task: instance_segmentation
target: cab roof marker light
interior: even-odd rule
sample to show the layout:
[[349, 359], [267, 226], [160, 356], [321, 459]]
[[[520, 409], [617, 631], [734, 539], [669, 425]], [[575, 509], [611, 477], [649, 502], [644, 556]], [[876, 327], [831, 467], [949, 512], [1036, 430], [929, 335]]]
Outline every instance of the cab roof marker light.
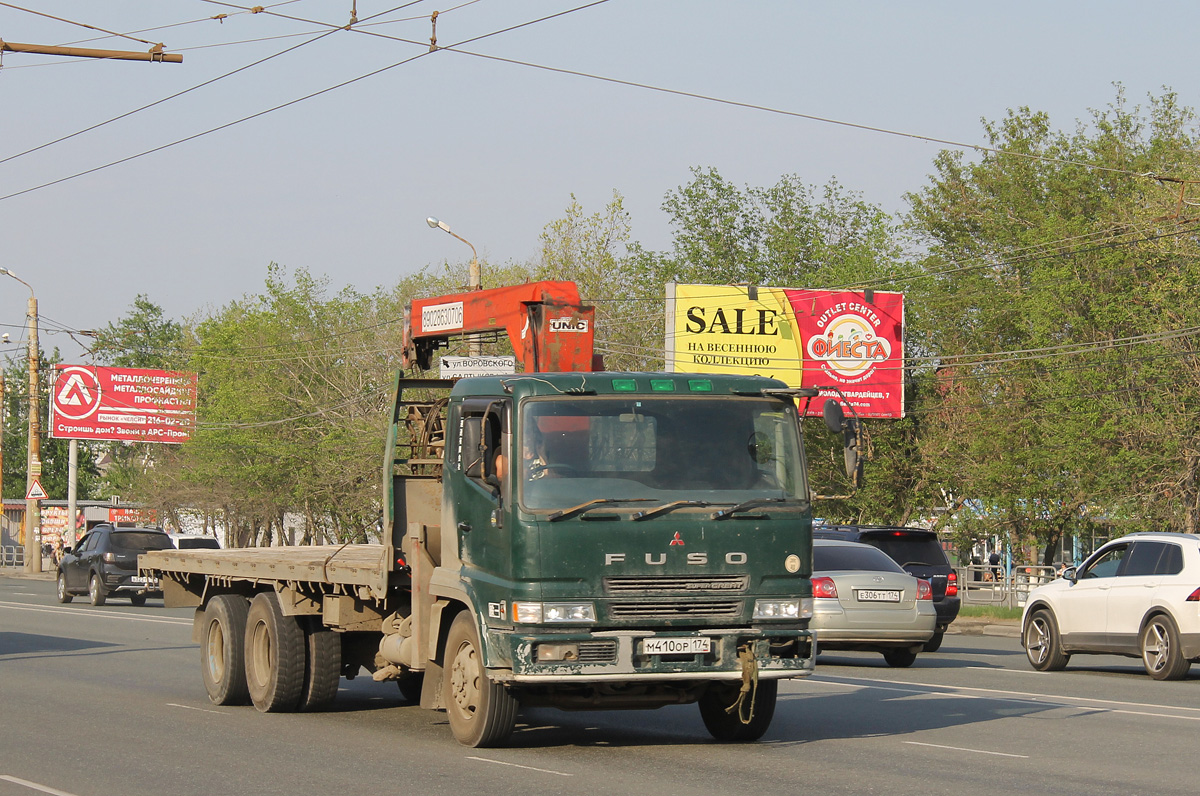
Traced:
[[676, 388], [674, 380], [668, 379], [650, 379], [650, 385], [652, 390], [655, 391], [674, 392]]
[[635, 379], [629, 379], [621, 378], [612, 380], [612, 387], [614, 391], [623, 392], [636, 392], [638, 388], [637, 383]]
[[689, 389], [694, 392], [713, 392], [713, 385], [711, 380], [705, 379], [689, 379], [688, 382]]

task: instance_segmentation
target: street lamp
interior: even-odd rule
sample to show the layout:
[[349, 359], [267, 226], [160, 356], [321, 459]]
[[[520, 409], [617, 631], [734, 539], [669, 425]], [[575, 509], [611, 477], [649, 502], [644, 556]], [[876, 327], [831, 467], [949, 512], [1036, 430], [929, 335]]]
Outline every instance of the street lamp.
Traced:
[[[0, 268], [0, 274], [8, 276], [25, 285], [30, 291], [27, 314], [29, 350], [28, 448], [27, 471], [27, 495], [31, 493], [34, 481], [41, 475], [38, 366], [39, 347], [38, 342], [38, 316], [37, 299], [31, 286], [7, 268]], [[28, 573], [40, 573], [42, 569], [41, 547], [38, 539], [40, 528], [40, 502], [35, 499], [27, 499], [24, 552], [24, 570]]]
[[[471, 249], [473, 254], [469, 269], [469, 289], [478, 290], [482, 288], [481, 281], [481, 270], [478, 262], [476, 249], [470, 242], [452, 231], [448, 224], [434, 217], [427, 217], [426, 222], [431, 228], [440, 229], [468, 245]], [[481, 344], [477, 336], [471, 335], [468, 339], [468, 353], [472, 356], [479, 356], [481, 352]]]

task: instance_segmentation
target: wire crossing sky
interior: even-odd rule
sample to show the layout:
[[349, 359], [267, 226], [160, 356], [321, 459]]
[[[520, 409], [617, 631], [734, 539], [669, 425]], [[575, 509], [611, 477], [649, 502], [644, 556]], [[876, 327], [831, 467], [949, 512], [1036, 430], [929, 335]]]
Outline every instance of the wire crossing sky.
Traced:
[[[423, 219], [437, 215], [476, 247], [486, 265], [536, 256], [543, 226], [562, 215], [573, 193], [589, 214], [601, 210], [616, 189], [632, 215], [634, 238], [650, 249], [668, 249], [672, 232], [660, 207], [664, 194], [689, 180], [691, 166], [713, 167], [736, 185], [772, 185], [786, 173], [818, 186], [832, 179], [892, 213], [905, 209], [904, 195], [925, 185], [935, 155], [950, 142], [985, 145], [981, 122], [1022, 106], [1048, 112], [1055, 128], [1068, 130], [1114, 101], [1120, 82], [1131, 104], [1171, 87], [1185, 105], [1200, 106], [1192, 32], [1200, 25], [1200, 7], [1188, 2], [1009, 3], [1002, 9], [946, 2], [829, 4], [812, 2], [505, 0], [446, 1], [301, 0], [253, 5], [202, 0], [128, 0], [118, 3], [50, 0], [0, 4], [0, 39], [13, 42], [145, 51], [151, 41], [185, 57], [182, 64], [101, 61], [5, 52], [0, 63], [0, 97], [6, 110], [0, 142], [0, 218], [4, 264], [34, 286], [43, 316], [43, 345], [71, 357], [82, 350], [64, 330], [91, 329], [116, 320], [141, 292], [179, 319], [260, 291], [271, 261], [368, 292], [430, 264], [464, 261], [466, 249], [429, 230]], [[22, 335], [27, 291], [9, 279], [0, 291], [0, 321], [14, 348]], [[485, 58], [430, 49], [459, 46]]]

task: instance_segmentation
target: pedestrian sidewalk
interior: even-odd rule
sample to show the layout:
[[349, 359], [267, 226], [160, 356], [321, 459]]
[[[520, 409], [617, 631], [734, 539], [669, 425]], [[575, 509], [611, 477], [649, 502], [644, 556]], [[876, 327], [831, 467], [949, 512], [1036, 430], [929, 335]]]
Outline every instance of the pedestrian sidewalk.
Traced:
[[999, 619], [991, 617], [969, 617], [959, 616], [947, 629], [947, 634], [975, 635], [984, 635], [1017, 638], [1021, 636], [1020, 619]]

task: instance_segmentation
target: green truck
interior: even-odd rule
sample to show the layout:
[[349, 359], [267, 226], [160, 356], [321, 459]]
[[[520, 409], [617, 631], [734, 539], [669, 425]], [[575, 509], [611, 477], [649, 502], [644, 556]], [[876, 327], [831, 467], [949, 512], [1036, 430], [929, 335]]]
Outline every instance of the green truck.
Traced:
[[[706, 729], [720, 741], [750, 741], [762, 736], [773, 717], [779, 680], [812, 674], [816, 647], [811, 631], [811, 505], [798, 407], [818, 395], [761, 377], [667, 373], [568, 372], [469, 378], [455, 382], [398, 378], [383, 467], [381, 544], [160, 551], [141, 556], [142, 572], [160, 580], [167, 606], [195, 605], [194, 639], [200, 643], [202, 678], [215, 705], [252, 704], [262, 712], [324, 709], [337, 694], [340, 679], [367, 671], [376, 681], [395, 681], [403, 697], [424, 708], [445, 710], [455, 739], [472, 748], [500, 745], [512, 734], [521, 707], [550, 706], [566, 709], [641, 709], [697, 702]], [[832, 429], [846, 425], [832, 401], [825, 420]]]

